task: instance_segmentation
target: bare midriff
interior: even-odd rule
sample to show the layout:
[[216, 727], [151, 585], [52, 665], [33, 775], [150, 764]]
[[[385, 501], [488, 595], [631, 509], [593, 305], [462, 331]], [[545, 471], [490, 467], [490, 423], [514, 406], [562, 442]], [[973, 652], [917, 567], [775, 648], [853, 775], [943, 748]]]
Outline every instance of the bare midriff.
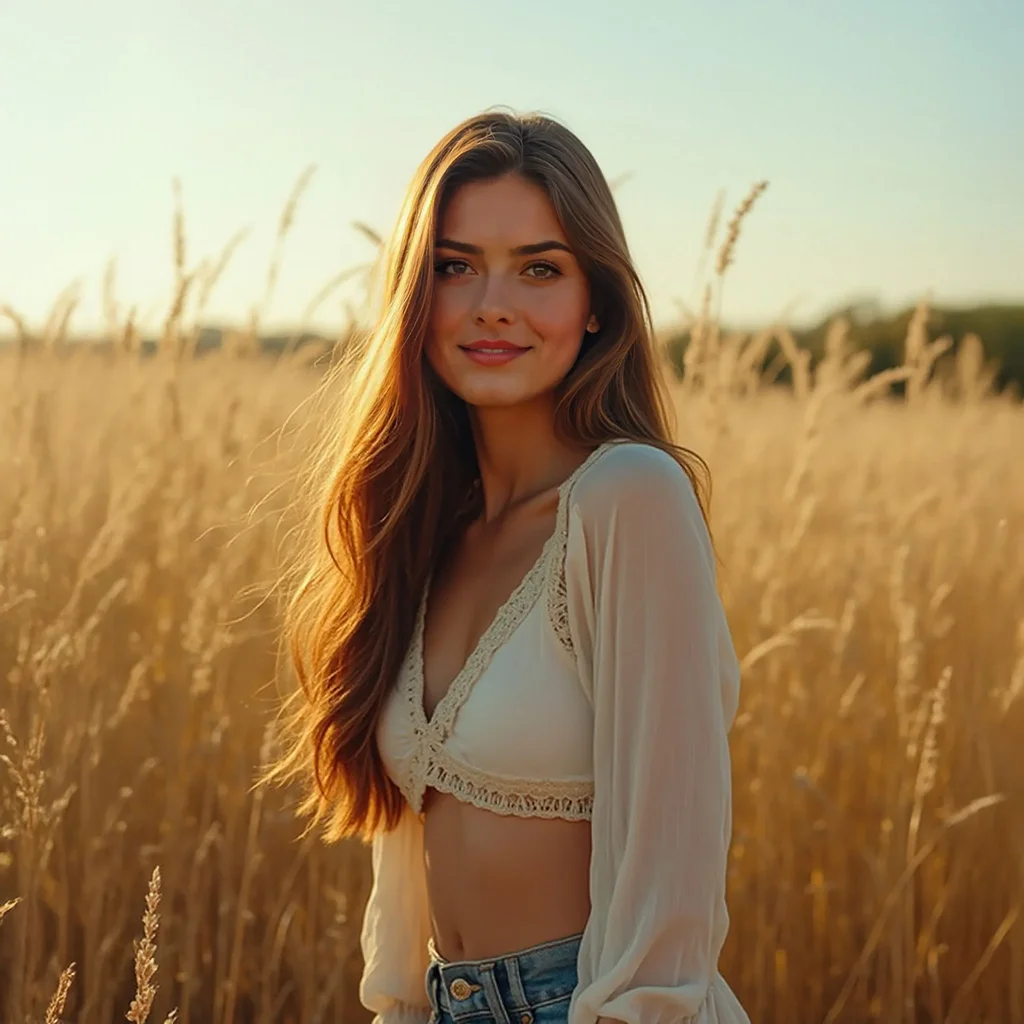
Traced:
[[590, 822], [501, 815], [460, 801], [453, 796], [429, 788], [424, 799], [425, 822], [424, 839], [427, 883], [433, 936], [437, 952], [447, 960], [475, 960], [503, 956], [538, 944], [575, 935], [584, 931], [590, 911], [589, 878], [591, 835]]

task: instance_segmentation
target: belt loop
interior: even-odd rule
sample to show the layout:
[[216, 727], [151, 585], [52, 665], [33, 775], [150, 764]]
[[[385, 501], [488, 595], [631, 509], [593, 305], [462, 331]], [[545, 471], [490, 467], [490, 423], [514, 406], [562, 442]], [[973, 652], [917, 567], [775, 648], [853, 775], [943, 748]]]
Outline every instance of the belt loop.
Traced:
[[492, 1015], [497, 1024], [514, 1024], [510, 1016], [500, 991], [493, 964], [486, 964], [481, 969], [480, 976], [483, 983], [487, 1002]]
[[518, 1024], [524, 1012], [529, 1009], [529, 1003], [522, 982], [519, 966], [519, 959], [514, 955], [504, 961], [507, 970], [510, 992], [513, 1004], [510, 1008], [517, 1019], [513, 1024]]
[[424, 985], [426, 993], [431, 1010], [431, 1018], [440, 1011], [437, 993], [437, 973], [435, 967], [435, 962], [430, 962], [426, 970], [424, 980]]

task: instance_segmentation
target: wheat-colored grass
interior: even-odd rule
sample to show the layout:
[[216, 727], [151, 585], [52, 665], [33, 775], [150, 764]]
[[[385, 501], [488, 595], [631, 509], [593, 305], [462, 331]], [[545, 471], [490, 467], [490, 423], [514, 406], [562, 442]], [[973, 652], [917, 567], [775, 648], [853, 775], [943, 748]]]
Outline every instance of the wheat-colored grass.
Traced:
[[[291, 470], [318, 427], [309, 399], [317, 374], [302, 349], [275, 363], [247, 357], [266, 299], [232, 347], [193, 361], [195, 319], [237, 241], [215, 262], [189, 270], [182, 213], [175, 226], [177, 280], [158, 357], [140, 360], [136, 315], [118, 311], [112, 269], [106, 283], [110, 346], [93, 352], [67, 343], [71, 292], [39, 332], [12, 311], [19, 343], [0, 358], [0, 935], [0, 1020], [27, 1020], [313, 1023], [366, 1018], [357, 1001], [358, 929], [370, 879], [365, 848], [298, 839], [289, 792], [252, 790], [253, 770], [271, 751], [275, 691], [290, 679], [276, 651], [279, 608], [271, 585], [292, 537]], [[993, 396], [981, 338], [965, 338], [955, 359], [928, 335], [925, 303], [909, 328], [904, 366], [871, 380], [843, 322], [832, 325], [825, 360], [815, 367], [781, 324], [749, 337], [722, 334], [709, 290], [692, 327], [685, 381], [674, 385], [680, 439], [703, 454], [713, 469], [712, 525], [722, 561], [721, 587], [745, 679], [734, 735], [735, 827], [728, 879], [732, 928], [721, 967], [756, 1022], [1024, 1022], [1024, 614], [1024, 470], [1019, 454], [1024, 418], [1019, 404]], [[724, 273], [759, 185], [734, 217], [714, 267]], [[299, 188], [282, 223], [266, 288], [270, 293]], [[768, 386], [783, 361], [792, 368], [792, 387]], [[766, 375], [756, 371], [774, 339], [781, 355]], [[907, 398], [887, 394], [899, 380]]]

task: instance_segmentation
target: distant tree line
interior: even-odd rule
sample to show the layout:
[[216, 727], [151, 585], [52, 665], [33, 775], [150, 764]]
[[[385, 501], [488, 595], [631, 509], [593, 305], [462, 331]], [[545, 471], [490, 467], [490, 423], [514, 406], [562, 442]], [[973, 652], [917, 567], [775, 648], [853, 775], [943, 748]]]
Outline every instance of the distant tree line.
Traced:
[[[986, 360], [999, 364], [994, 380], [995, 391], [1013, 387], [1018, 393], [1024, 392], [1024, 305], [993, 304], [962, 308], [931, 307], [929, 311], [927, 330], [929, 341], [948, 334], [952, 339], [952, 347], [940, 360], [939, 365], [954, 358], [965, 336], [974, 334], [980, 337]], [[833, 310], [812, 326], [802, 329], [790, 328], [790, 332], [797, 344], [810, 352], [812, 365], [822, 358], [828, 325], [840, 316], [846, 318], [850, 325], [849, 337], [852, 347], [869, 350], [871, 359], [866, 376], [902, 364], [905, 341], [914, 309], [909, 307], [895, 314], [882, 315], [869, 305], [848, 305]], [[677, 372], [682, 376], [683, 358], [689, 339], [689, 330], [669, 335], [666, 344], [669, 358]], [[769, 368], [780, 356], [780, 344], [773, 339], [764, 356], [762, 368]], [[791, 373], [787, 364], [778, 375], [777, 382], [790, 382]]]

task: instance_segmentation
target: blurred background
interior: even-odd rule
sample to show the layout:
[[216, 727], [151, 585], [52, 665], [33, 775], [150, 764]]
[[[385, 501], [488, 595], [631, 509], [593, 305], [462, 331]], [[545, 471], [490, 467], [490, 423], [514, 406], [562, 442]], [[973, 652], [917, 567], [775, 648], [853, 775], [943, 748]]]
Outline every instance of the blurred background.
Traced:
[[294, 791], [252, 790], [253, 772], [274, 748], [271, 714], [294, 682], [280, 648], [281, 570], [294, 549], [304, 459], [334, 413], [324, 371], [373, 323], [366, 279], [420, 159], [458, 120], [494, 105], [553, 114], [581, 136], [612, 182], [634, 258], [648, 290], [679, 438], [711, 465], [722, 593], [745, 678], [733, 739], [735, 822], [729, 876], [732, 929], [720, 967], [755, 1022], [1024, 1022], [1024, 699], [1024, 480], [1020, 388], [1024, 381], [1024, 7], [1017, 0], [715, 4], [554, 0], [507, 5], [181, 0], [163, 3], [0, 2], [0, 785], [0, 1019], [27, 1020], [229, 1022], [360, 1020], [358, 931], [370, 879], [365, 847], [299, 836]]

